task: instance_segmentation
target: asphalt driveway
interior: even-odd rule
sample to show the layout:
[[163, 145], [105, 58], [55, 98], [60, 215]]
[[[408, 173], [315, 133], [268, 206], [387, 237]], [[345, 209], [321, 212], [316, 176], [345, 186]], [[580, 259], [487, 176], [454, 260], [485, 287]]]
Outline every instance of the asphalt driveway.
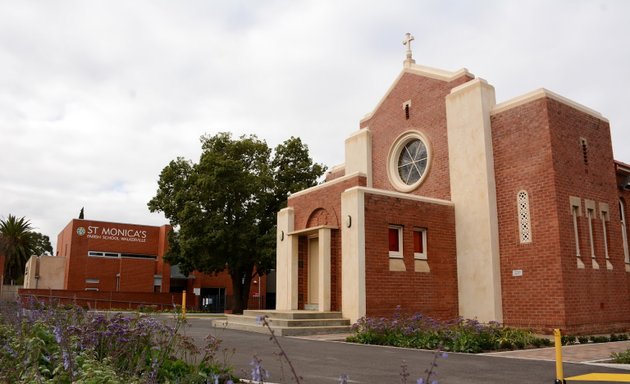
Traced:
[[[352, 344], [348, 343], [286, 337], [281, 337], [280, 342], [305, 384], [324, 384], [337, 383], [341, 374], [348, 375], [351, 383], [401, 383], [401, 364], [406, 364], [410, 375], [407, 383], [414, 384], [419, 377], [424, 377], [425, 370], [430, 367], [434, 357], [434, 352], [398, 348]], [[479, 384], [508, 383], [512, 384], [555, 383], [555, 363], [551, 361], [507, 357], [500, 355], [476, 355], [451, 353], [447, 358], [438, 358], [437, 377], [440, 384]], [[255, 354], [262, 361], [262, 365], [270, 374], [268, 381], [272, 383], [293, 383], [288, 366], [280, 361], [277, 348], [268, 335], [232, 330], [211, 328], [209, 319], [188, 318], [188, 325], [185, 329], [186, 334], [194, 338], [198, 345], [202, 345], [206, 336], [211, 334], [223, 340], [222, 347], [229, 351], [229, 361], [236, 369], [236, 373], [243, 378], [249, 378], [252, 366], [250, 364]], [[615, 369], [584, 364], [564, 363], [565, 377], [592, 372], [625, 372]]]

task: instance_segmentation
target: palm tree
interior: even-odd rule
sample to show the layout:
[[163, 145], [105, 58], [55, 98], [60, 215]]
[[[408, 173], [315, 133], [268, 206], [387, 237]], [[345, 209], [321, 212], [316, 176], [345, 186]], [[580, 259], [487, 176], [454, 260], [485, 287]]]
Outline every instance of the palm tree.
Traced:
[[18, 218], [10, 214], [6, 220], [0, 220], [0, 253], [5, 256], [4, 267], [4, 282], [17, 280], [23, 276], [27, 260], [33, 252], [33, 232], [31, 232], [31, 226], [30, 221], [23, 217]]

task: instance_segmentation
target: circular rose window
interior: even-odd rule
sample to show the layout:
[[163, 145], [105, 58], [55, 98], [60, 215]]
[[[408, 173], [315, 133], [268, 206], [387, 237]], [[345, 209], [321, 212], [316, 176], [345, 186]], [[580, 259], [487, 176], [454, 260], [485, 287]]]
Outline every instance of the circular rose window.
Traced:
[[428, 170], [430, 157], [429, 149], [424, 138], [418, 132], [407, 132], [398, 138], [390, 151], [388, 167], [388, 175], [391, 183], [398, 191], [408, 192], [418, 187], [421, 183]]

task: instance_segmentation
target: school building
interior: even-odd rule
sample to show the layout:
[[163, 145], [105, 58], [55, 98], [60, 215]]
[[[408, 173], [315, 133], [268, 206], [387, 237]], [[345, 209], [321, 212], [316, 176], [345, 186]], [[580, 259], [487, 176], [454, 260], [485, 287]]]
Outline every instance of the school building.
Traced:
[[360, 121], [359, 129], [345, 140], [345, 163], [331, 169], [323, 184], [290, 195], [288, 206], [277, 214], [277, 310], [339, 311], [353, 322], [363, 316], [391, 316], [398, 305], [406, 313], [420, 312], [441, 319], [461, 317], [545, 330], [558, 327], [570, 332], [604, 332], [630, 328], [630, 266], [627, 219], [630, 215], [630, 165], [614, 160], [608, 120], [602, 114], [544, 88], [497, 104], [493, 85], [463, 69], [453, 72], [417, 65], [409, 49], [401, 71], [375, 108]]
[[[153, 226], [117, 223], [79, 219], [74, 219], [58, 234], [56, 256], [33, 256], [27, 263], [24, 288], [20, 294], [30, 294], [37, 290], [43, 297], [52, 289], [58, 297], [68, 297], [68, 291], [74, 296], [87, 297], [106, 300], [115, 296], [115, 301], [124, 307], [124, 302], [151, 304], [168, 303], [173, 300], [170, 294], [178, 294], [177, 304], [181, 304], [181, 294], [185, 289], [188, 298], [186, 307], [215, 312], [221, 312], [231, 309], [232, 285], [229, 275], [225, 272], [214, 275], [205, 274], [195, 271], [186, 276], [181, 273], [178, 268], [167, 263], [163, 258], [168, 248], [168, 234], [171, 229], [169, 225]], [[251, 308], [264, 308], [267, 294], [266, 279], [257, 277], [252, 282], [249, 304]]]

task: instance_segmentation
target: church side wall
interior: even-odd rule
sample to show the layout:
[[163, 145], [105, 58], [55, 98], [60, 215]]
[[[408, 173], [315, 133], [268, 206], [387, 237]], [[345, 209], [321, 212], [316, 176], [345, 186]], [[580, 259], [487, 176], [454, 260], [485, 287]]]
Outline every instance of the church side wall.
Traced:
[[[628, 246], [630, 248], [630, 190], [624, 190], [618, 189], [618, 196], [619, 200], [623, 202], [624, 214], [626, 221], [626, 225], [625, 229]], [[620, 228], [620, 233], [623, 229], [620, 221], [614, 221], [614, 218], [611, 222], [611, 226], [616, 226]], [[618, 175], [617, 177], [618, 185], [625, 181], [627, 176], [625, 175]], [[621, 207], [617, 204], [613, 209], [619, 210], [619, 219], [621, 219]], [[630, 278], [627, 278], [627, 285], [630, 292]], [[630, 268], [630, 264], [626, 264], [626, 271], [629, 272]], [[625, 260], [625, 252], [624, 254], [624, 262]], [[630, 254], [630, 249], [628, 251]]]
[[[611, 226], [616, 226], [620, 228], [620, 232], [625, 229], [626, 239], [626, 243], [628, 246], [628, 252], [630, 257], [630, 190], [625, 190], [621, 188], [618, 188], [618, 198], [619, 202], [613, 207], [610, 208], [619, 211], [619, 220], [621, 220], [621, 209], [622, 207], [619, 203], [621, 201], [623, 205], [623, 213], [626, 221], [624, 229], [621, 224], [623, 223], [611, 220]], [[626, 172], [619, 172], [617, 175], [617, 185], [625, 185], [629, 176]], [[630, 264], [625, 264], [626, 272], [630, 272]], [[627, 278], [627, 283], [630, 291], [630, 278]], [[625, 250], [624, 252], [624, 262], [625, 260]], [[623, 237], [622, 239], [622, 248], [623, 246]]]
[[[372, 187], [391, 191], [395, 190], [389, 181], [387, 170], [388, 154], [397, 137], [404, 132], [411, 130], [421, 132], [429, 142], [432, 158], [430, 165], [429, 173], [421, 186], [411, 193], [417, 195], [449, 200], [450, 196], [448, 153], [445, 98], [453, 88], [470, 80], [468, 76], [463, 76], [451, 82], [446, 82], [405, 72], [398, 83], [371, 118], [362, 122], [361, 128], [369, 127], [372, 133], [372, 170], [373, 180]], [[406, 119], [403, 103], [411, 101], [409, 119]]]
[[[499, 230], [503, 311], [503, 320], [507, 325], [545, 329], [565, 323], [564, 292], [561, 257], [566, 257], [575, 262], [569, 253], [562, 256], [559, 239], [560, 230], [556, 216], [556, 197], [546, 105], [543, 98], [491, 116]], [[520, 191], [526, 191], [529, 198], [529, 215], [532, 242], [521, 243], [520, 238], [517, 205], [517, 195]]]
[[[587, 332], [613, 330], [630, 325], [630, 306], [628, 286], [628, 276], [625, 267], [620, 226], [611, 224], [620, 222], [617, 186], [609, 125], [607, 121], [552, 99], [546, 98], [553, 151], [553, 164], [556, 180], [556, 198], [561, 234], [563, 279], [566, 305], [567, 327], [578, 332]], [[570, 195], [579, 198], [582, 214], [578, 219], [578, 226], [581, 258], [585, 268], [576, 268], [576, 250], [572, 216], [569, 201]], [[603, 223], [600, 211], [606, 204], [609, 210], [609, 220], [607, 226], [609, 264], [605, 259]], [[591, 220], [594, 246], [594, 259], [591, 255], [589, 228], [587, 213], [588, 208], [594, 208], [594, 214]]]
[[[619, 222], [618, 197], [608, 122], [550, 97], [541, 97], [527, 103], [493, 114], [492, 121], [500, 237], [504, 313], [504, 322], [509, 325], [549, 330], [558, 326], [571, 333], [585, 333], [613, 331], [630, 325], [630, 311], [627, 273], [625, 269]], [[528, 196], [531, 242], [522, 242], [519, 227], [517, 197], [518, 191], [526, 191]], [[577, 218], [580, 258], [577, 257], [573, 217], [571, 205], [578, 203], [580, 212]], [[589, 208], [593, 210], [591, 224], [595, 258], [592, 257], [589, 223], [586, 212]], [[605, 258], [603, 221], [606, 225], [609, 260]], [[601, 209], [607, 209], [610, 220], [603, 220], [601, 214]], [[586, 140], [586, 150], [581, 144]]]
[[[413, 313], [418, 312], [440, 319], [452, 319], [458, 315], [458, 291], [457, 284], [454, 207], [449, 205], [434, 204], [376, 194], [365, 193], [365, 219], [366, 311], [368, 316], [391, 316], [399, 305], [403, 313]], [[406, 271], [390, 271], [388, 243], [388, 225], [403, 225], [403, 258]], [[413, 228], [427, 228], [427, 253], [430, 272], [415, 272], [413, 246]]]

